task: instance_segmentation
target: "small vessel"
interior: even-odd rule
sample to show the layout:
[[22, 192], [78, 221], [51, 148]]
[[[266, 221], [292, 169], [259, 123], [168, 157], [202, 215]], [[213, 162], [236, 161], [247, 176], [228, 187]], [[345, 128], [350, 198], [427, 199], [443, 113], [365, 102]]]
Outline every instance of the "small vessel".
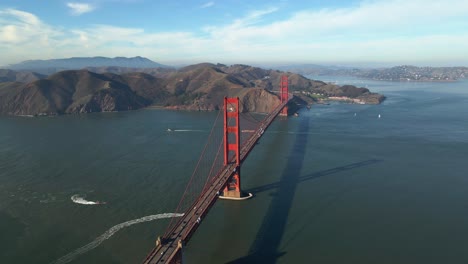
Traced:
[[172, 132], [173, 130], [169, 128], [168, 127], [167, 132]]
[[379, 113], [378, 118], [381, 118], [381, 115]]

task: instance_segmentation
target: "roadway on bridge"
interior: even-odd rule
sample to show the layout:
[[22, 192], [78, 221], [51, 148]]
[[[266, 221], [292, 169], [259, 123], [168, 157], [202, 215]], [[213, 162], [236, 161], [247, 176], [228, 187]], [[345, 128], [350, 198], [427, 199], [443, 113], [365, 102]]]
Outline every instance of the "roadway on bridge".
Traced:
[[[230, 163], [224, 167], [214, 178], [212, 182], [201, 194], [196, 202], [189, 209], [170, 232], [168, 237], [162, 238], [160, 243], [154, 248], [143, 263], [178, 263], [173, 261], [179, 258], [176, 255], [181, 254], [181, 250], [184, 243], [187, 243], [191, 236], [198, 227], [206, 214], [218, 198], [219, 194], [230, 178], [235, 173], [236, 163]], [[287, 101], [277, 107], [263, 120], [255, 131], [247, 141], [243, 145], [240, 152], [240, 160], [243, 162], [265, 131], [287, 103]]]

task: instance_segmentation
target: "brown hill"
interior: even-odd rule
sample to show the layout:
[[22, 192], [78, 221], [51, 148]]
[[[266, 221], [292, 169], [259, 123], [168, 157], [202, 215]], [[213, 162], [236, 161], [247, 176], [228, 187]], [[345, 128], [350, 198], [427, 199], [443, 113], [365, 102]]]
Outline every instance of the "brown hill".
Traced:
[[[176, 72], [169, 75], [165, 80], [165, 87], [174, 97], [167, 101], [167, 106], [179, 109], [202, 110], [212, 110], [221, 108], [223, 97], [239, 96], [242, 102], [244, 97], [255, 93], [261, 93], [265, 92], [265, 96], [272, 100], [278, 99], [276, 95], [264, 91], [262, 92], [252, 86], [249, 81], [238, 77], [233, 74], [226, 73], [217, 65], [205, 63], [193, 65], [183, 68]], [[245, 104], [242, 109], [244, 111], [256, 111], [259, 109], [269, 110], [268, 101], [263, 102], [257, 101], [257, 105], [249, 104]]]
[[83, 70], [79, 71], [64, 71], [50, 76], [46, 79], [35, 81], [27, 84], [9, 83], [0, 87], [0, 113], [18, 115], [42, 115], [40, 114], [52, 115], [66, 113], [78, 113], [108, 111], [117, 111], [141, 108], [149, 104], [149, 101], [138, 95], [126, 84], [112, 80], [106, 76]]
[[34, 81], [45, 78], [47, 76], [38, 73], [27, 71], [15, 71], [7, 69], [0, 69], [0, 82], [21, 82], [26, 83]]
[[107, 73], [103, 75], [107, 76], [106, 77], [120, 83], [128, 85], [137, 95], [148, 100], [152, 104], [161, 105], [165, 103], [170, 96], [173, 96], [166, 90], [164, 80], [145, 73], [134, 72], [132, 73], [127, 73], [119, 75]]
[[221, 108], [224, 96], [230, 97], [237, 96], [241, 99], [242, 111], [268, 112], [280, 102], [276, 93], [281, 75], [288, 74], [290, 91], [302, 95], [318, 93], [330, 96], [345, 96], [375, 103], [379, 103], [381, 99], [380, 95], [370, 93], [368, 89], [351, 86], [339, 86], [318, 81], [310, 80], [298, 74], [286, 73], [275, 70], [267, 70], [246, 65], [237, 65], [229, 66], [218, 64], [203, 63], [186, 67], [176, 71], [168, 71], [163, 78], [141, 72], [125, 73], [121, 74], [107, 73], [100, 74], [86, 70], [73, 70], [60, 72], [43, 79], [24, 84], [16, 82], [4, 83], [0, 85], [0, 114], [27, 115], [74, 113], [79, 113], [105, 111], [118, 111], [136, 109], [150, 105], [156, 105], [176, 109], [201, 110], [213, 110]]
[[260, 68], [247, 65], [238, 64], [230, 66], [220, 65], [219, 65], [222, 70], [227, 73], [237, 77], [238, 78], [246, 80], [260, 80], [270, 75], [271, 74], [271, 70], [267, 70]]
[[177, 71], [173, 68], [161, 68], [163, 67], [155, 68], [136, 68], [124, 67], [112, 66], [109, 66], [105, 67], [89, 67], [83, 68], [89, 71], [102, 74], [106, 73], [123, 74], [140, 72], [141, 73], [145, 73], [159, 78], [163, 78], [167, 76], [167, 74]]

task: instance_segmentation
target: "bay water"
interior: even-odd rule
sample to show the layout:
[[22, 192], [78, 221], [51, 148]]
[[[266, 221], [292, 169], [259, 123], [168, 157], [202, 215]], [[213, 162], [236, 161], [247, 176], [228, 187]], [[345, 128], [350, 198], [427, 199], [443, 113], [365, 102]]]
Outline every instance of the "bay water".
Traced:
[[[468, 263], [468, 81], [441, 83], [387, 82], [363, 80], [349, 77], [319, 76], [314, 78], [341, 84], [355, 84], [383, 94], [388, 98], [380, 105], [365, 105], [332, 103], [299, 110], [299, 117], [277, 118], [243, 165], [242, 187], [256, 196], [252, 200], [240, 202], [218, 200], [184, 250], [186, 263]], [[217, 113], [156, 110], [140, 110], [118, 113], [99, 113], [38, 118], [0, 117], [0, 263], [141, 263], [167, 225], [186, 185], [205, 142]]]

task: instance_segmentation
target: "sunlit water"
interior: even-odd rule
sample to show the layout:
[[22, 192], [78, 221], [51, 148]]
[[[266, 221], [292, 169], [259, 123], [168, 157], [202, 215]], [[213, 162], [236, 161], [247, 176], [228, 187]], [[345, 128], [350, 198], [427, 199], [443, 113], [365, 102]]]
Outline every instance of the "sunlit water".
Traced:
[[[254, 199], [242, 202], [218, 201], [184, 250], [187, 263], [468, 263], [468, 257], [468, 132], [468, 82], [434, 83], [378, 82], [345, 77], [322, 77], [316, 78], [362, 86], [387, 95], [387, 100], [381, 105], [354, 105], [344, 104], [314, 105], [310, 110], [302, 109], [297, 117], [275, 120], [243, 166], [242, 175], [244, 189], [255, 194]], [[216, 113], [142, 110], [130, 112], [79, 115], [44, 118], [0, 117], [0, 263], [140, 263], [153, 246], [157, 235], [163, 232], [175, 207], [195, 164]]]

